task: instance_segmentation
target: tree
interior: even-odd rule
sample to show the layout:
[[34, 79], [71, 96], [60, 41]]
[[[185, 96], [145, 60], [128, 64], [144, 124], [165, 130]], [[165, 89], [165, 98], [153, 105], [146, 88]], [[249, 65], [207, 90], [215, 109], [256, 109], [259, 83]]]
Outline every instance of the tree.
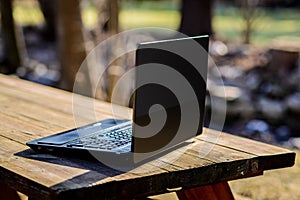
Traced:
[[55, 41], [57, 36], [57, 24], [56, 26], [57, 18], [57, 5], [56, 0], [48, 1], [50, 0], [39, 0], [39, 4], [45, 20], [45, 23], [43, 33], [44, 38], [48, 40], [49, 41]]
[[[83, 34], [83, 27], [81, 18], [80, 5], [80, 0], [56, 0], [58, 11], [57, 21], [58, 29], [58, 45], [60, 52], [60, 61], [62, 69], [62, 88], [72, 91], [75, 80], [78, 71], [83, 61], [86, 57], [86, 52], [84, 39]], [[90, 82], [88, 71], [84, 73], [80, 74], [80, 79], [82, 86], [86, 89], [78, 90], [84, 95], [89, 96], [93, 95], [91, 94], [92, 88], [88, 86]]]
[[212, 23], [212, 14], [213, 0], [182, 0], [181, 11], [181, 21], [179, 31], [189, 36], [193, 36], [207, 34], [213, 34]]
[[98, 25], [95, 30], [96, 36], [98, 40], [97, 42], [101, 41], [107, 37], [112, 36], [110, 35], [118, 33], [119, 29], [119, 5], [118, 0], [95, 0], [93, 1], [97, 9], [98, 15]]
[[3, 71], [8, 74], [15, 73], [17, 68], [20, 66], [21, 62], [21, 58], [18, 46], [18, 41], [16, 35], [16, 31], [14, 22], [13, 17], [12, 0], [0, 0], [1, 17], [2, 33], [2, 38], [4, 45], [4, 63], [8, 68]]
[[257, 6], [259, 2], [259, 0], [241, 0], [236, 2], [240, 5], [240, 10], [243, 21], [243, 28], [242, 32], [243, 42], [247, 44], [249, 44], [251, 41], [251, 34], [253, 33], [254, 29], [254, 24], [256, 20], [260, 15], [258, 11]]

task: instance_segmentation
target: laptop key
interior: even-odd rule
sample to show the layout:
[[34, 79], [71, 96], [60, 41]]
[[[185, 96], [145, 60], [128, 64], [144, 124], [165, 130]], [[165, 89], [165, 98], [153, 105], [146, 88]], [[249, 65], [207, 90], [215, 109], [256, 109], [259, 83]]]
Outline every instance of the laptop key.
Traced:
[[111, 150], [125, 145], [131, 142], [131, 127], [126, 128], [128, 129], [113, 130], [109, 132], [105, 133], [98, 133], [82, 138], [79, 139], [68, 144], [66, 145], [69, 147], [78, 147], [94, 149], [98, 149]]

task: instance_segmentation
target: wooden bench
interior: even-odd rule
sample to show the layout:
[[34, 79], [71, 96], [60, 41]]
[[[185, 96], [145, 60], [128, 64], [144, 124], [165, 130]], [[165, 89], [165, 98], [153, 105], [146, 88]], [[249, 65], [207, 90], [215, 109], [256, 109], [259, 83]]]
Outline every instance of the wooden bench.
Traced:
[[[209, 129], [205, 129], [203, 135], [196, 138], [194, 143], [176, 150], [158, 159], [142, 165], [128, 172], [122, 172], [109, 168], [98, 162], [89, 161], [66, 157], [59, 157], [51, 155], [41, 155], [28, 153], [28, 147], [24, 144], [31, 140], [75, 127], [72, 110], [72, 93], [40, 85], [15, 78], [0, 75], [0, 138], [1, 142], [0, 151], [0, 199], [18, 198], [15, 191], [19, 191], [33, 199], [123, 199], [142, 198], [152, 195], [175, 191], [180, 199], [234, 199], [226, 181], [260, 175], [266, 170], [293, 166], [295, 159], [295, 153], [282, 148], [223, 133], [219, 136], [217, 141], [211, 141], [207, 136], [219, 133]], [[99, 120], [111, 117], [110, 104], [95, 100], [95, 111]], [[179, 155], [178, 159], [168, 164], [169, 158]], [[205, 152], [208, 147], [207, 155], [202, 156], [198, 153]]]

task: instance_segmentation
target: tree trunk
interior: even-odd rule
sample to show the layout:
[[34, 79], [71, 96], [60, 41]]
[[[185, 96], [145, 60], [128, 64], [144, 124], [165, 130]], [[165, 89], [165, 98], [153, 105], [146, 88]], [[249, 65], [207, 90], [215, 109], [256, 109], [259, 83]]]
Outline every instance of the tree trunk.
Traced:
[[[84, 39], [82, 31], [83, 26], [82, 25], [81, 15], [80, 8], [80, 0], [57, 0], [58, 10], [58, 38], [60, 54], [60, 58], [62, 70], [62, 88], [69, 90], [72, 90], [77, 73], [81, 65], [87, 54], [86, 53]], [[80, 85], [83, 89], [77, 88], [77, 92], [87, 96], [91, 96], [92, 89], [90, 86], [90, 81], [88, 71], [80, 74]]]
[[254, 24], [255, 20], [259, 18], [259, 12], [257, 12], [257, 6], [260, 0], [256, 1], [242, 0], [238, 0], [236, 1], [239, 6], [240, 6], [240, 10], [244, 25], [243, 28], [242, 32], [243, 42], [247, 44], [249, 44], [251, 41], [251, 37], [254, 30]]
[[18, 48], [14, 20], [13, 22], [13, 17], [12, 0], [0, 0], [1, 14], [2, 35], [2, 39], [4, 44], [4, 55], [5, 53], [4, 63], [8, 68], [2, 71], [5, 73], [12, 74], [10, 73], [15, 73], [17, 68], [19, 67], [21, 62], [20, 53]]
[[44, 0], [39, 0], [40, 7], [42, 11], [45, 21], [45, 27], [44, 25], [43, 35], [46, 40], [51, 41], [55, 41], [57, 34], [56, 36], [57, 30], [56, 30], [57, 12], [57, 6], [55, 2], [55, 0], [54, 1]]
[[119, 30], [119, 5], [118, 0], [94, 0], [98, 13], [98, 26], [96, 31], [97, 35], [101, 38], [101, 34], [109, 34], [107, 35], [116, 34]]
[[213, 0], [182, 0], [181, 11], [181, 22], [179, 30], [180, 32], [185, 34], [189, 36], [193, 36], [207, 34], [213, 34], [212, 23], [212, 14]]
[[119, 22], [118, 18], [119, 14], [119, 9], [118, 0], [108, 0], [109, 14], [110, 15], [108, 21], [108, 32], [109, 30], [112, 34], [116, 34], [118, 32], [119, 26]]

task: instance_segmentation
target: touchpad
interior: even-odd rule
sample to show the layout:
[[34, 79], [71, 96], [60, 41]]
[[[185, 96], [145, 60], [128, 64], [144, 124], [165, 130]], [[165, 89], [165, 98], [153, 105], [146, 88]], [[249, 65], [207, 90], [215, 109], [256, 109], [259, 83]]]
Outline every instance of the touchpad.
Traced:
[[46, 144], [61, 145], [67, 143], [67, 142], [78, 138], [79, 137], [77, 131], [78, 130], [71, 130], [73, 131], [66, 132], [59, 134], [51, 136], [44, 138], [37, 142], [40, 144]]

